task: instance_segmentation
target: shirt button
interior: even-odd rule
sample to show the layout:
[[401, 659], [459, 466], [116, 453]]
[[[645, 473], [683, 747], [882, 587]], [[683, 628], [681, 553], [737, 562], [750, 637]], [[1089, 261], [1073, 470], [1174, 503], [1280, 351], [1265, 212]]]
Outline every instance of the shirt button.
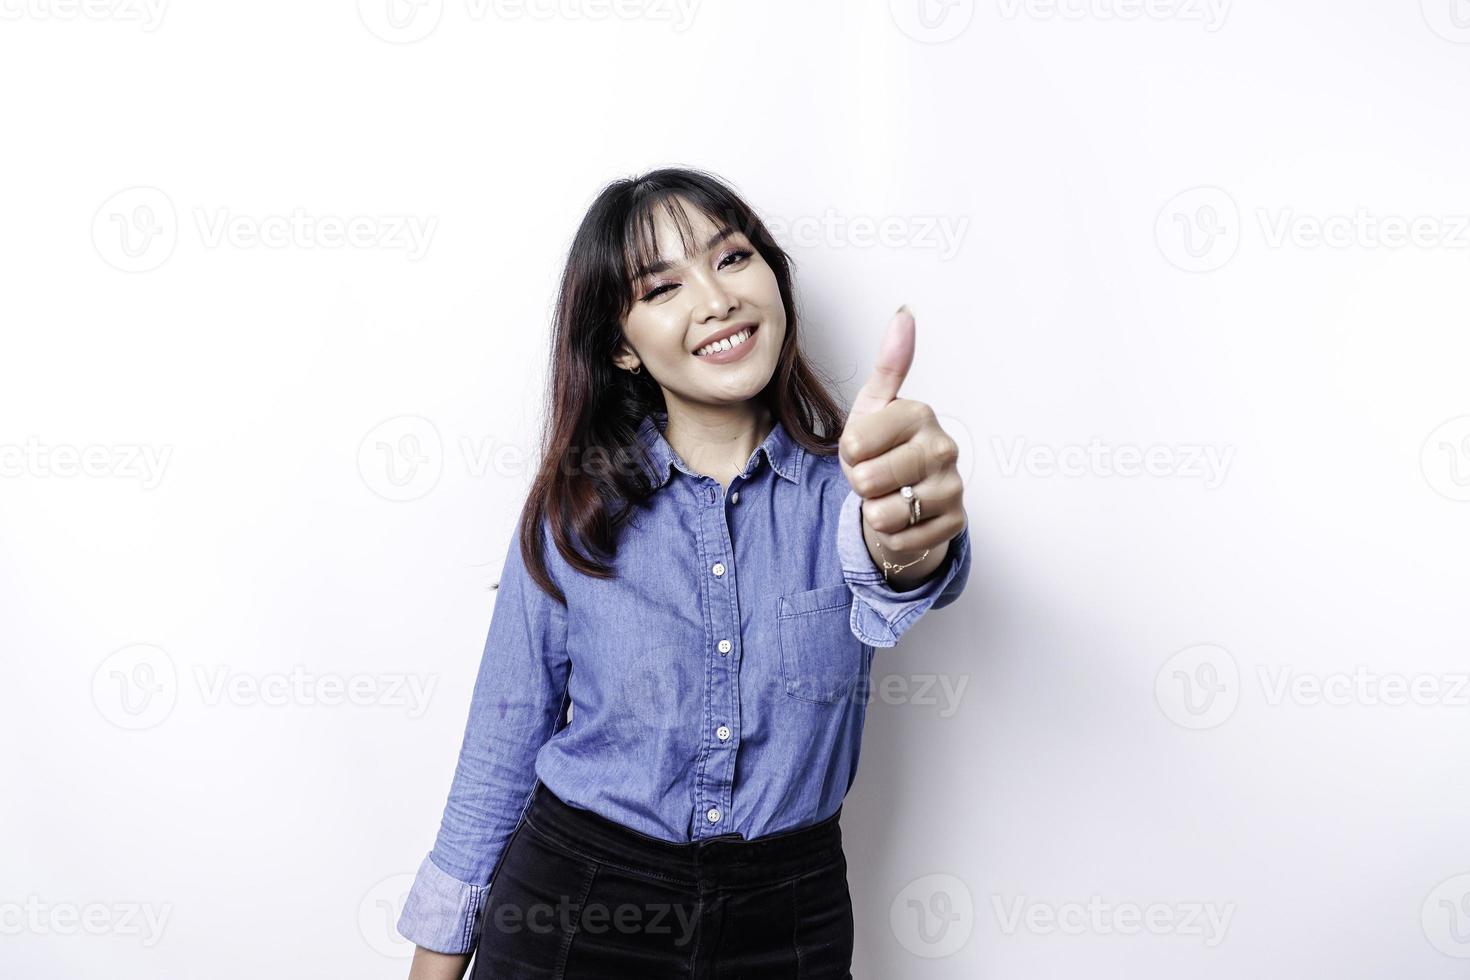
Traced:
[[723, 563], [716, 562], [712, 567], [713, 574], [717, 577], [723, 576], [725, 572], [725, 567]]
[[723, 725], [718, 727], [716, 734], [721, 741], [725, 741], [729, 739], [732, 731], [726, 726]]
[[731, 494], [731, 504], [738, 504], [739, 498], [739, 491], [736, 491]]
[[719, 809], [715, 807], [711, 807], [707, 812], [706, 817], [711, 824], [719, 821], [721, 815]]
[[731, 642], [727, 639], [721, 639], [717, 646], [718, 650], [721, 655], [726, 655], [732, 648]]

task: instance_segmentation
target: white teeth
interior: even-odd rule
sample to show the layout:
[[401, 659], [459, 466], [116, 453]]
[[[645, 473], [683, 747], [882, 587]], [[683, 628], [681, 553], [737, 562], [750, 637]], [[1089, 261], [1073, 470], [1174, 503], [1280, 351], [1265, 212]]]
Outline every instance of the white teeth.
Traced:
[[695, 353], [698, 357], [730, 349], [743, 343], [749, 338], [752, 328], [745, 328], [737, 334], [718, 342], [708, 345]]

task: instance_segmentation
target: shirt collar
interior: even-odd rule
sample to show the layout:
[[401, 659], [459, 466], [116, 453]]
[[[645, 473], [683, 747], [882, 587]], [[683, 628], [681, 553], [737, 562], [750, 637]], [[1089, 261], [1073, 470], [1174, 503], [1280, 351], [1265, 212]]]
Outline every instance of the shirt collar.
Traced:
[[[638, 433], [639, 439], [647, 450], [653, 464], [652, 479], [656, 490], [669, 480], [671, 464], [691, 476], [701, 476], [688, 468], [662, 434], [667, 422], [667, 412], [653, 411], [643, 416]], [[777, 474], [791, 482], [799, 484], [803, 451], [801, 446], [792, 439], [781, 422], [777, 420], [768, 436], [752, 455], [743, 472], [749, 474], [760, 452], [764, 451], [769, 462]]]

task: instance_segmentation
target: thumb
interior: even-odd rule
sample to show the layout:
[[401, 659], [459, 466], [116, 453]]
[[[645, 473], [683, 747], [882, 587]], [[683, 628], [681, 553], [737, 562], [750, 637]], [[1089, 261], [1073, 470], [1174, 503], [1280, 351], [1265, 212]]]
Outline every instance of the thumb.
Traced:
[[895, 314], [882, 340], [873, 371], [856, 396], [848, 416], [848, 420], [874, 413], [896, 398], [911, 366], [914, 354], [916, 327], [912, 312], [904, 304]]

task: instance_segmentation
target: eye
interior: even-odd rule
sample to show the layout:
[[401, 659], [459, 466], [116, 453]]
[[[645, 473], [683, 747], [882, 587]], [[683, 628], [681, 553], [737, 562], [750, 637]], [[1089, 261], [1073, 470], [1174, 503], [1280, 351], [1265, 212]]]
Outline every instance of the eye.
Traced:
[[[722, 269], [747, 260], [754, 254], [748, 249], [736, 249], [722, 257], [718, 267]], [[649, 302], [657, 298], [678, 285], [678, 283], [663, 283], [639, 297], [641, 302]]]
[[675, 284], [666, 283], [659, 286], [642, 296], [640, 301], [648, 302], [663, 294], [667, 290], [672, 289]]

